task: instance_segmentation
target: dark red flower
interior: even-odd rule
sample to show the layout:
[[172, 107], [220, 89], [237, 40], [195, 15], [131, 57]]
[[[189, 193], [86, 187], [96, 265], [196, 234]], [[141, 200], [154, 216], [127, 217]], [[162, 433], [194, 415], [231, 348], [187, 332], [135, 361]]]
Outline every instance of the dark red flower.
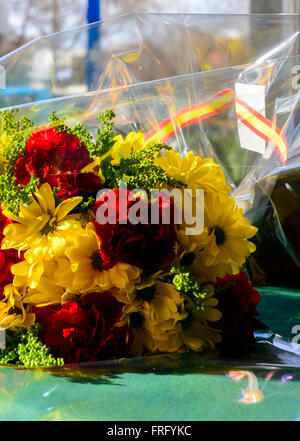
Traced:
[[[140, 213], [138, 215], [142, 222], [134, 224], [131, 217], [132, 210], [136, 201], [128, 201], [129, 190], [116, 189], [108, 191], [113, 193], [115, 198], [108, 196], [107, 202], [104, 197], [97, 200], [95, 205], [96, 221], [93, 222], [101, 244], [99, 250], [103, 260], [103, 268], [107, 269], [114, 266], [118, 262], [125, 262], [140, 267], [146, 272], [153, 272], [170, 264], [174, 258], [174, 247], [176, 240], [176, 234], [174, 226], [174, 204], [172, 200], [160, 196], [157, 210], [158, 216], [157, 223], [151, 223], [151, 202], [139, 200]], [[111, 219], [106, 223], [103, 222], [98, 210], [106, 207], [108, 213], [115, 213], [115, 219]], [[163, 223], [164, 215], [166, 220], [169, 212], [171, 220], [167, 223]]]
[[18, 257], [18, 253], [17, 251], [13, 249], [8, 249], [10, 250], [0, 250], [0, 269], [1, 267], [0, 276], [0, 300], [3, 296], [3, 290], [5, 286], [13, 281], [13, 275], [11, 272], [11, 266], [23, 259], [20, 257]]
[[18, 159], [15, 168], [16, 183], [24, 185], [28, 184], [32, 175], [40, 179], [41, 183], [47, 182], [53, 187], [59, 187], [58, 197], [70, 197], [98, 191], [101, 187], [101, 180], [95, 173], [81, 173], [82, 169], [92, 161], [88, 151], [84, 143], [79, 140], [75, 135], [62, 131], [58, 131], [54, 128], [48, 128], [34, 133], [28, 138], [25, 147], [25, 154]]
[[128, 345], [131, 341], [126, 344], [126, 338], [128, 330], [126, 326], [118, 327], [113, 325], [121, 318], [123, 305], [118, 302], [110, 292], [97, 293], [89, 293], [82, 297], [80, 301], [71, 301], [61, 305], [52, 305], [41, 307], [34, 307], [34, 311], [36, 316], [36, 322], [42, 325], [43, 330], [42, 337], [43, 342], [51, 349], [54, 355], [64, 358], [65, 363], [83, 362], [94, 361], [120, 356], [124, 356], [128, 354]]
[[3, 214], [1, 204], [0, 206], [0, 247], [2, 244], [2, 242], [4, 238], [4, 236], [3, 232], [6, 226], [12, 223], [12, 221]]
[[3, 296], [3, 290], [5, 286], [13, 281], [13, 276], [11, 272], [11, 266], [20, 261], [23, 260], [23, 252], [19, 257], [17, 250], [13, 249], [1, 250], [1, 247], [4, 236], [3, 232], [4, 228], [13, 222], [5, 216], [2, 212], [1, 205], [0, 207], [0, 269], [1, 267], [0, 276], [0, 300]]
[[257, 320], [258, 313], [256, 307], [261, 300], [261, 296], [249, 281], [246, 273], [242, 271], [236, 275], [226, 275], [223, 279], [218, 279], [215, 288], [216, 296], [219, 302], [217, 308], [222, 312], [223, 316], [218, 325], [222, 332], [222, 346], [231, 349], [236, 348], [246, 343], [250, 343], [254, 342], [254, 330], [258, 328], [262, 329], [264, 326]]

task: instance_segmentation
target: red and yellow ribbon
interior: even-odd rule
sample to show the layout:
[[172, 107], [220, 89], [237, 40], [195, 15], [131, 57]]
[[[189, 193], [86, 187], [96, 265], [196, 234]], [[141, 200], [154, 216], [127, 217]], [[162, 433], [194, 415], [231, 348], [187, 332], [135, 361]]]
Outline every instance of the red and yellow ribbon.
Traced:
[[237, 118], [252, 131], [267, 142], [272, 142], [281, 159], [282, 163], [285, 164], [287, 157], [288, 145], [285, 137], [278, 127], [246, 103], [236, 97], [233, 89], [226, 89], [215, 94], [206, 100], [198, 104], [187, 107], [175, 113], [160, 123], [157, 129], [151, 131], [146, 135], [147, 140], [156, 139], [166, 143], [180, 130], [190, 125], [218, 114], [235, 102], [235, 110]]
[[158, 139], [165, 143], [174, 136], [177, 132], [185, 127], [218, 114], [234, 102], [234, 91], [231, 89], [226, 89], [217, 93], [206, 100], [198, 104], [190, 106], [179, 111], [159, 124], [159, 128], [148, 133], [146, 138], [149, 140], [154, 139]]
[[237, 98], [236, 97], [235, 104], [236, 115], [238, 119], [252, 131], [267, 142], [272, 142], [274, 145], [284, 165], [286, 161], [288, 148], [286, 139], [284, 135], [277, 126], [254, 109], [244, 102]]

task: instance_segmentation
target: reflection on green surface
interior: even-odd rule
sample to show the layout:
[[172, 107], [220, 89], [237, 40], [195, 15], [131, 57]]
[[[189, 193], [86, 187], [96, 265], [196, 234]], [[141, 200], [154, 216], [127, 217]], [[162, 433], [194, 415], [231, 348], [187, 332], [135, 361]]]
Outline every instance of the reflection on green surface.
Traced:
[[[1, 420], [145, 420], [152, 421], [175, 420], [181, 421], [196, 420], [297, 420], [300, 414], [299, 375], [297, 369], [259, 369], [248, 371], [233, 370], [231, 374], [216, 371], [211, 373], [189, 374], [131, 373], [123, 373], [91, 378], [74, 379], [66, 376], [52, 376], [45, 372], [19, 371], [7, 369], [5, 375], [6, 387], [1, 387]], [[256, 389], [251, 391], [253, 382]]]
[[300, 420], [300, 359], [288, 342], [292, 340], [291, 328], [296, 322], [293, 317], [300, 308], [300, 294], [294, 291], [265, 288], [261, 290], [263, 301], [260, 306], [260, 319], [270, 327], [271, 331], [284, 337], [283, 346], [281, 340], [272, 338], [271, 334], [265, 334], [265, 340], [257, 343], [246, 351], [243, 356], [228, 358], [223, 354], [207, 354], [163, 355], [140, 359], [110, 361], [91, 366], [57, 368], [49, 370], [28, 370], [2, 367], [0, 371], [0, 419], [17, 421], [34, 420], [102, 420], [117, 421], [144, 420], [151, 421], [236, 420]]

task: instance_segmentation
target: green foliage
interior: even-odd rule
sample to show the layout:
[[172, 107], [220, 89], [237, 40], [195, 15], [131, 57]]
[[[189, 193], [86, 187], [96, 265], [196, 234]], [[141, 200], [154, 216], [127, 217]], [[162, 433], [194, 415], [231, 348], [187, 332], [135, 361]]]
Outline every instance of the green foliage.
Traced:
[[80, 215], [80, 219], [87, 221], [91, 219], [91, 211], [93, 210], [95, 203], [96, 197], [92, 196], [88, 196], [90, 197], [84, 199], [76, 208], [76, 211], [79, 211]]
[[61, 118], [57, 115], [55, 111], [50, 111], [49, 116], [49, 120], [51, 121], [50, 126], [54, 127], [58, 132], [64, 131], [64, 132], [72, 134], [78, 138], [82, 142], [83, 142], [90, 152], [93, 148], [94, 144], [92, 140], [92, 136], [88, 130], [84, 126], [81, 122], [77, 124], [72, 127], [67, 126], [65, 123], [65, 118]]
[[171, 270], [171, 274], [173, 274], [173, 278], [172, 282], [178, 291], [182, 293], [187, 297], [192, 300], [196, 307], [196, 309], [200, 309], [202, 310], [205, 308], [203, 302], [207, 297], [207, 293], [203, 287], [197, 282], [194, 275], [190, 272], [183, 266], [173, 267]]
[[86, 144], [91, 156], [94, 157], [100, 157], [106, 153], [112, 148], [115, 143], [115, 134], [113, 130], [113, 119], [115, 116], [114, 112], [110, 109], [106, 109], [103, 114], [99, 115], [98, 119], [100, 122], [97, 132], [97, 138], [95, 143], [89, 142]]
[[65, 118], [62, 118], [58, 117], [55, 111], [50, 111], [49, 114], [50, 126], [55, 128], [58, 131], [62, 131], [66, 130], [67, 126], [65, 124]]
[[99, 115], [98, 120], [100, 121], [100, 125], [98, 129], [96, 144], [96, 148], [100, 148], [99, 154], [100, 156], [106, 153], [114, 145], [115, 141], [115, 134], [113, 130], [113, 118], [115, 117], [115, 113], [111, 109], [107, 109], [103, 114]]
[[5, 111], [0, 114], [1, 124], [1, 136], [5, 134], [4, 141], [1, 139], [1, 154], [4, 159], [2, 166], [0, 178], [0, 201], [3, 207], [8, 208], [13, 214], [18, 215], [20, 203], [27, 205], [31, 202], [32, 194], [37, 190], [38, 180], [32, 176], [30, 181], [26, 186], [20, 185], [16, 185], [15, 180], [14, 171], [16, 163], [20, 155], [24, 154], [26, 142], [32, 132], [33, 122], [26, 118], [18, 120], [14, 117], [17, 111]]
[[27, 130], [28, 130], [32, 128], [33, 124], [32, 121], [25, 117], [21, 118], [20, 120], [16, 120], [13, 114], [18, 112], [18, 110], [6, 110], [8, 111], [3, 111], [1, 114], [1, 131], [2, 131], [10, 135], [20, 134], [21, 131], [23, 136]]
[[1, 153], [5, 160], [5, 173], [10, 176], [14, 176], [14, 171], [15, 165], [20, 155], [24, 154], [25, 150], [25, 145], [28, 138], [32, 132], [33, 123], [28, 119], [24, 117], [22, 119], [18, 120], [15, 119], [14, 114], [18, 111], [5, 111], [0, 114], [1, 122], [1, 134], [5, 133], [9, 138], [9, 143], [5, 146], [1, 145]]
[[20, 205], [28, 205], [31, 203], [33, 194], [36, 191], [39, 184], [39, 180], [32, 175], [30, 181], [26, 186], [20, 185], [15, 185], [16, 178], [5, 175], [0, 175], [0, 199], [2, 206], [6, 208], [11, 212], [16, 215], [18, 215]]
[[181, 182], [168, 176], [166, 172], [161, 168], [154, 164], [155, 157], [162, 149], [170, 149], [170, 147], [162, 143], [153, 143], [143, 149], [131, 153], [127, 159], [121, 158], [119, 166], [112, 169], [109, 177], [106, 169], [103, 173], [108, 181], [108, 185], [112, 188], [116, 188], [120, 186], [121, 182], [126, 182], [128, 190], [135, 189], [142, 189], [149, 193], [154, 189], [165, 188], [171, 187], [172, 188], [186, 186]]
[[94, 144], [92, 140], [92, 136], [88, 130], [86, 129], [82, 123], [79, 123], [72, 127], [73, 128], [68, 128], [67, 131], [77, 137], [80, 141], [84, 143], [88, 150], [91, 151], [93, 148]]
[[0, 364], [5, 365], [13, 365], [25, 367], [30, 367], [34, 368], [43, 367], [64, 366], [64, 362], [62, 358], [54, 358], [50, 352], [49, 348], [41, 342], [39, 335], [41, 331], [41, 327], [39, 325], [35, 325], [31, 328], [27, 329], [20, 328], [14, 331], [6, 331], [7, 348], [0, 350]]

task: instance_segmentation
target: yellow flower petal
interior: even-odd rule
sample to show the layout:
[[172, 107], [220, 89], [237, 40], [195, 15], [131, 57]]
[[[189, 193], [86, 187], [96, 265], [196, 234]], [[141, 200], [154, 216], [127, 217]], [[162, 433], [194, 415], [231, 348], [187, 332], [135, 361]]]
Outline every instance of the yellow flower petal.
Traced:
[[71, 211], [81, 202], [83, 198], [81, 197], [75, 197], [68, 199], [59, 204], [56, 208], [53, 215], [56, 219], [57, 222], [59, 222]]

